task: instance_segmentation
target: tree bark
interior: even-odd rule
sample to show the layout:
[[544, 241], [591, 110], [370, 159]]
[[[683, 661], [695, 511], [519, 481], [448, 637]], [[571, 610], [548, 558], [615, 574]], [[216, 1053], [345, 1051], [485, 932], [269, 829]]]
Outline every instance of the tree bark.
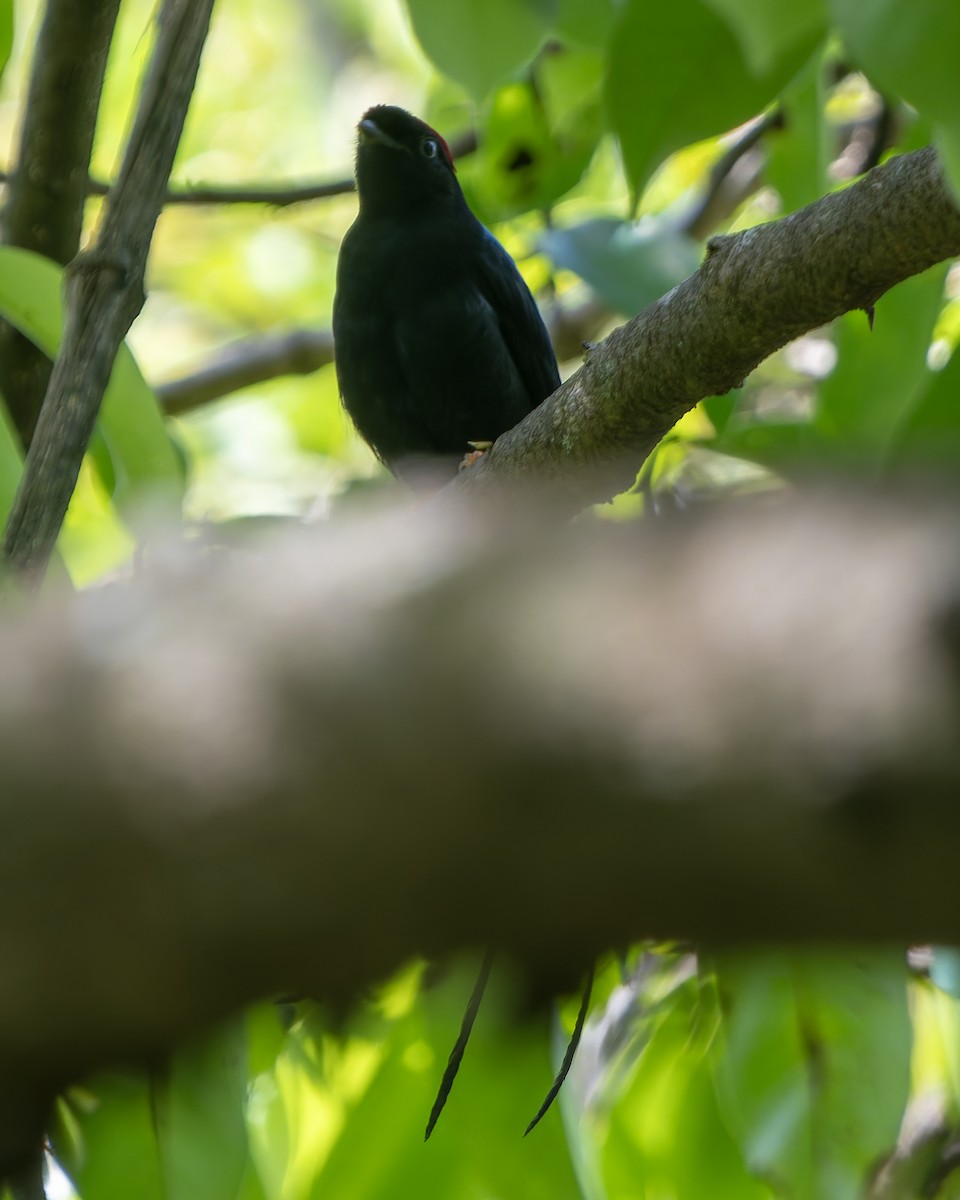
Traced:
[[960, 215], [932, 147], [895, 158], [857, 182], [781, 220], [711, 239], [702, 268], [592, 350], [584, 366], [455, 482], [453, 490], [472, 499], [509, 504], [513, 484], [533, 478], [552, 489], [557, 515], [572, 514], [592, 503], [604, 501], [631, 484], [639, 465], [681, 416], [703, 398], [737, 388], [762, 360], [789, 342], [851, 310], [864, 309], [872, 319], [875, 302], [898, 283], [960, 252]]
[[960, 910], [955, 903], [960, 781], [959, 506], [835, 497], [726, 512], [638, 529], [587, 523], [568, 530], [490, 527], [437, 508], [300, 532], [229, 557], [155, 549], [139, 578], [71, 599], [46, 597], [34, 610], [0, 619], [0, 760], [5, 766], [0, 815], [0, 1165], [14, 1157], [27, 1120], [59, 1085], [97, 1065], [150, 1058], [195, 1028], [255, 998], [294, 988], [340, 1004], [411, 956], [491, 944], [515, 956], [535, 989], [571, 983], [599, 950], [648, 936], [690, 938], [709, 945], [772, 941], [960, 942]]

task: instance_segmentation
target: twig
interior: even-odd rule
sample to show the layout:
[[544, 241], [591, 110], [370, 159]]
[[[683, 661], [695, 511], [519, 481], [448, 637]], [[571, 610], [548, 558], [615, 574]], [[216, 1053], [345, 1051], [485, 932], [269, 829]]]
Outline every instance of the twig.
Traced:
[[[722, 218], [728, 215], [759, 186], [760, 174], [759, 164], [749, 166], [749, 157], [769, 131], [783, 128], [784, 116], [780, 107], [775, 107], [747, 124], [711, 168], [705, 191], [684, 218], [682, 228], [689, 236], [699, 241], [714, 230]], [[762, 163], [764, 157], [758, 153], [755, 157]], [[746, 164], [748, 169], [740, 171]]]
[[5, 534], [4, 554], [9, 564], [35, 580], [43, 574], [59, 532], [120, 343], [143, 304], [143, 284], [146, 259], [193, 88], [214, 0], [163, 0], [156, 45], [114, 194], [110, 197], [95, 248], [77, 258], [68, 273], [65, 327], [61, 347]]
[[[280, 208], [352, 193], [355, 189], [355, 181], [352, 176], [329, 181], [294, 184], [257, 185], [189, 185], [170, 187], [164, 192], [163, 207], [188, 205], [205, 206], [244, 204], [261, 204]], [[474, 152], [478, 146], [475, 132], [470, 131], [449, 142], [454, 158], [462, 158]], [[89, 178], [85, 187], [85, 194], [104, 197], [110, 195], [115, 186], [101, 180]], [[9, 183], [14, 178], [9, 172], [0, 172], [0, 183]]]

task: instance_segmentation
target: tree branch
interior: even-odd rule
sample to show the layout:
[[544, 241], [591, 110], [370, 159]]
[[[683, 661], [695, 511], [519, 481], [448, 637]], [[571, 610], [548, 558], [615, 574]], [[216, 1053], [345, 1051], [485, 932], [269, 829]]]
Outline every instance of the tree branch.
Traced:
[[280, 376], [310, 374], [335, 361], [332, 331], [299, 329], [280, 335], [246, 338], [224, 348], [195, 373], [158, 385], [154, 389], [165, 411], [171, 415], [178, 415], [242, 389]]
[[869, 310], [890, 287], [960, 252], [960, 211], [953, 202], [934, 151], [929, 148], [896, 158], [855, 183], [781, 220], [710, 240], [703, 268], [594, 348], [582, 369], [451, 485], [460, 495], [497, 501], [517, 483], [535, 478], [553, 489], [558, 513], [574, 513], [629, 486], [640, 463], [684, 413], [705, 397], [737, 387], [762, 360], [793, 339], [855, 308]]
[[[2, 220], [3, 243], [37, 252], [65, 266], [78, 252], [83, 221], [87, 177], [107, 58], [120, 0], [94, 0], [80, 5], [73, 0], [49, 0], [36, 45], [21, 133], [17, 169], [10, 175]], [[29, 446], [52, 369], [48, 358], [8, 322], [0, 322], [0, 391], [24, 446]]]
[[157, 41], [114, 195], [109, 200], [95, 247], [74, 261], [68, 274], [65, 327], [62, 342], [22, 479], [5, 532], [4, 552], [8, 562], [27, 575], [41, 575], [53, 550], [120, 343], [143, 304], [143, 281], [148, 251], [194, 84], [214, 0], [165, 0], [158, 18]]
[[[334, 362], [333, 336], [330, 330], [296, 329], [283, 334], [259, 335], [238, 340], [215, 354], [197, 371], [154, 386], [157, 397], [169, 415], [179, 415], [248, 387], [282, 376], [310, 374]], [[596, 298], [588, 298], [575, 304], [565, 301], [553, 303], [544, 314], [558, 359], [563, 361], [583, 354], [583, 344], [609, 321], [609, 312]]]
[[[334, 180], [303, 183], [209, 185], [196, 184], [169, 187], [164, 194], [163, 206], [213, 206], [247, 204], [259, 204], [279, 208], [336, 197], [356, 191], [353, 175]], [[458, 159], [475, 152], [477, 148], [476, 131], [469, 131], [450, 141], [451, 154]], [[104, 197], [110, 195], [115, 186], [102, 180], [87, 178], [81, 190], [84, 194]], [[0, 171], [0, 183], [8, 183], [17, 177], [12, 174]]]
[[0, 1082], [0, 1166], [9, 1160], [50, 1090], [100, 1063], [142, 1059], [250, 999], [293, 987], [340, 1004], [411, 956], [488, 943], [513, 953], [540, 988], [570, 982], [598, 950], [647, 936], [679, 936], [707, 944], [802, 939], [960, 942], [954, 853], [960, 833], [959, 507], [828, 498], [793, 506], [735, 507], [707, 518], [630, 528], [586, 523], [547, 534], [522, 519], [490, 527], [438, 506], [291, 534], [235, 556], [151, 555], [137, 580], [0, 618], [0, 757], [5, 769], [0, 801]]

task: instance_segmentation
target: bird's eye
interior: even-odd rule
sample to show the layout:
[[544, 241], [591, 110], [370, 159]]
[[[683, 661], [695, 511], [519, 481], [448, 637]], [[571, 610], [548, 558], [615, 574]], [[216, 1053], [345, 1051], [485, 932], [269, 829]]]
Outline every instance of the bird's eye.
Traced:
[[423, 156], [430, 159], [435, 158], [438, 151], [438, 142], [432, 137], [427, 136], [422, 139], [420, 148]]

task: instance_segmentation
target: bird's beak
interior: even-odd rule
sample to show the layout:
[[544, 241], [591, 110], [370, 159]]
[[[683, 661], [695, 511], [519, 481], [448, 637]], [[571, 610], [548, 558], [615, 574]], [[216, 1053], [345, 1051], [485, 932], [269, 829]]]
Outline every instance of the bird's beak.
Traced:
[[363, 119], [358, 126], [358, 138], [361, 145], [371, 143], [375, 143], [395, 149], [406, 149], [402, 144], [389, 136], [372, 119]]

